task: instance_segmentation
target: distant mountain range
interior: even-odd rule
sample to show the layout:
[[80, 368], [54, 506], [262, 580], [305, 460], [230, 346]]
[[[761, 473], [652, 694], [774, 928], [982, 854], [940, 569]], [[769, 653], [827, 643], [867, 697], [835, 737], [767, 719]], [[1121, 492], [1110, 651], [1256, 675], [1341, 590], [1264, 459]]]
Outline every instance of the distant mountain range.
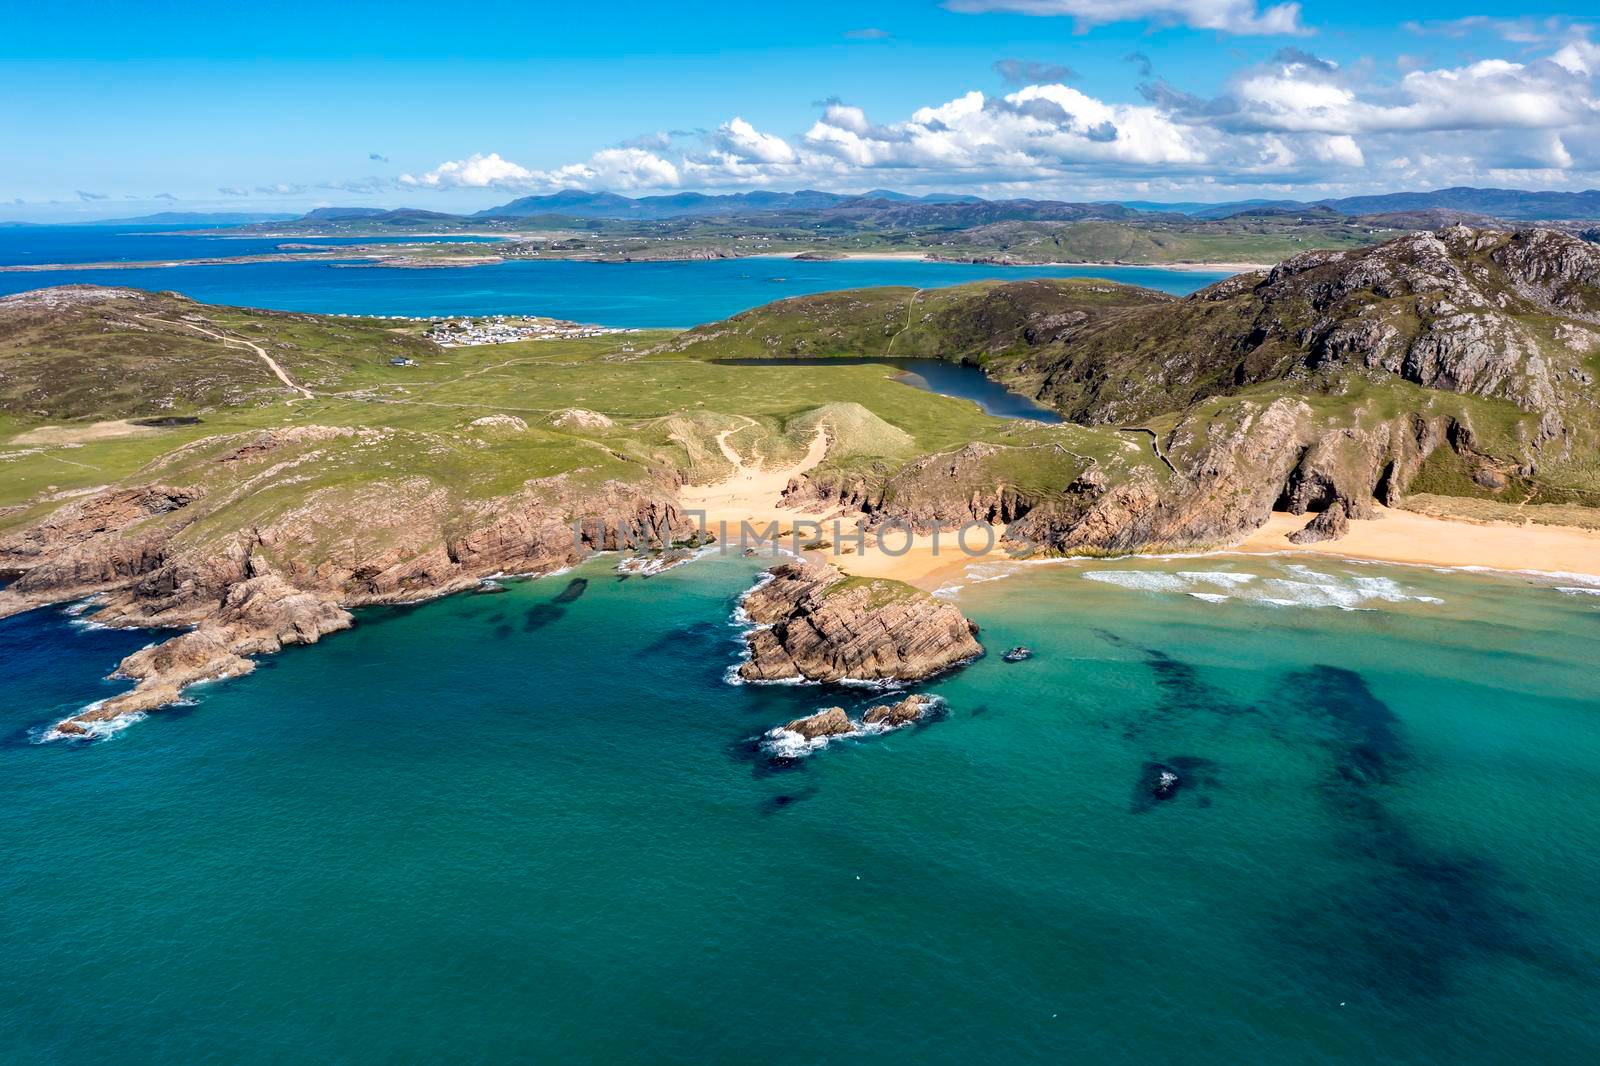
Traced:
[[822, 210], [862, 201], [897, 203], [982, 203], [981, 197], [952, 194], [932, 194], [916, 197], [887, 190], [874, 190], [857, 196], [809, 190], [788, 193], [765, 191], [718, 195], [687, 193], [630, 198], [612, 193], [564, 190], [557, 193], [519, 198], [503, 205], [477, 212], [473, 218], [515, 218], [547, 215], [589, 219], [645, 220], [698, 216]]
[[694, 217], [765, 215], [800, 212], [879, 220], [900, 225], [971, 225], [1016, 220], [1134, 219], [1151, 216], [1181, 216], [1204, 221], [1242, 216], [1318, 215], [1336, 217], [1441, 211], [1517, 221], [1600, 218], [1600, 189], [1570, 193], [1460, 187], [1426, 192], [1409, 192], [1307, 201], [1257, 199], [1222, 203], [1135, 201], [1081, 203], [1032, 199], [988, 200], [972, 195], [935, 193], [916, 197], [881, 188], [857, 195], [808, 190], [793, 192], [756, 191], [730, 194], [683, 193], [632, 198], [613, 193], [571, 189], [545, 195], [525, 196], [465, 217], [415, 209], [320, 208], [303, 217], [306, 222], [365, 221], [393, 224], [469, 219], [556, 219], [644, 221]]
[[411, 208], [323, 207], [300, 216], [284, 213], [174, 211], [72, 224], [121, 225], [225, 226], [289, 222], [324, 225], [371, 223], [379, 226], [412, 227], [434, 223], [457, 228], [477, 222], [533, 223], [557, 229], [575, 222], [643, 222], [699, 218], [806, 215], [858, 226], [893, 228], [960, 228], [1014, 221], [1214, 221], [1235, 218], [1343, 218], [1385, 216], [1394, 222], [1448, 218], [1519, 221], [1600, 219], [1600, 190], [1560, 192], [1458, 187], [1445, 189], [1306, 201], [1254, 199], [1222, 203], [1148, 201], [1144, 200], [1080, 202], [1025, 199], [989, 200], [970, 194], [932, 193], [918, 197], [882, 188], [855, 195], [804, 189], [796, 192], [756, 191], [717, 195], [691, 192], [632, 198], [613, 193], [571, 189], [545, 195], [527, 196], [468, 215]]

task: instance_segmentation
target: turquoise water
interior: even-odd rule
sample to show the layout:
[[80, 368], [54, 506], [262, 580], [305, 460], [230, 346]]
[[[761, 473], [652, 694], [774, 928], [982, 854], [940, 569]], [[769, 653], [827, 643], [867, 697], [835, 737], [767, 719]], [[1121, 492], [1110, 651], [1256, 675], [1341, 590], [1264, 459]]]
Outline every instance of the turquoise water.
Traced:
[[[1585, 1061], [1600, 1055], [1600, 729], [1593, 651], [1600, 633], [1600, 598], [1501, 579], [1338, 563], [1235, 558], [978, 569], [952, 583], [992, 653], [1025, 641], [1038, 655], [1014, 666], [991, 656], [933, 685], [948, 713], [928, 726], [831, 746], [785, 769], [759, 759], [749, 741], [799, 712], [870, 693], [724, 684], [737, 647], [728, 614], [757, 561], [711, 557], [655, 578], [618, 581], [600, 560], [570, 574], [413, 608], [364, 611], [355, 630], [265, 661], [251, 677], [198, 689], [194, 706], [156, 714], [104, 742], [33, 744], [31, 730], [113, 687], [97, 677], [146, 635], [79, 631], [54, 609], [0, 623], [0, 930], [0, 1043], [7, 1061], [658, 1061], [1419, 1062]], [[1183, 787], [1164, 802], [1139, 785], [1155, 762], [1181, 768]]]
[[[693, 262], [614, 264], [564, 261], [518, 261], [478, 267], [395, 269], [318, 261], [152, 268], [0, 273], [0, 295], [63, 284], [96, 284], [176, 291], [204, 302], [305, 312], [417, 316], [460, 314], [536, 314], [626, 328], [685, 327], [724, 318], [756, 306], [795, 295], [879, 285], [945, 286], [980, 280], [1092, 276], [1184, 295], [1221, 279], [1226, 274], [1144, 267], [1005, 267], [898, 260], [797, 261], [786, 259], [742, 259]], [[87, 261], [117, 257], [108, 250], [83, 253]], [[202, 254], [245, 254], [243, 249], [230, 252], [210, 250]]]

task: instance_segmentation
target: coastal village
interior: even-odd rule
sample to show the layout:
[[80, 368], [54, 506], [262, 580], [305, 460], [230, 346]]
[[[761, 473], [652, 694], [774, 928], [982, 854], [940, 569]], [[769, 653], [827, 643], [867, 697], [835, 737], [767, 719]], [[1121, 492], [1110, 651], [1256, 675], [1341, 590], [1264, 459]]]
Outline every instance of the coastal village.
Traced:
[[635, 332], [629, 329], [613, 328], [548, 318], [498, 315], [478, 318], [453, 318], [434, 320], [426, 335], [434, 343], [447, 348], [510, 343], [533, 340], [588, 338]]

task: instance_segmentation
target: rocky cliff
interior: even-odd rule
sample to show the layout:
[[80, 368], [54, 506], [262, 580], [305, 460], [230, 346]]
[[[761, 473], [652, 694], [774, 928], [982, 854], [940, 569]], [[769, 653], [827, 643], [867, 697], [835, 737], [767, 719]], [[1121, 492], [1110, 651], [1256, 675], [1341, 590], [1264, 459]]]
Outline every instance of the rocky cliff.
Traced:
[[738, 669], [739, 678], [754, 681], [917, 681], [983, 654], [975, 635], [978, 629], [954, 606], [897, 581], [846, 578], [832, 566], [796, 562], [777, 567], [742, 599], [740, 607], [755, 627], [746, 635], [749, 657]]

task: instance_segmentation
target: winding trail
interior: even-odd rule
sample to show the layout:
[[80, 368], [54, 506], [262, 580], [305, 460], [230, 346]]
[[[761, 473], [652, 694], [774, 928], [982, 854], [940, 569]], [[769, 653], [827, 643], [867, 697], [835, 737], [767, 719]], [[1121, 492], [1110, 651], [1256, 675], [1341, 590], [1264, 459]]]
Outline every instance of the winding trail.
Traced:
[[1182, 477], [1181, 473], [1170, 460], [1161, 447], [1159, 436], [1154, 430], [1141, 427], [1120, 427], [1121, 432], [1149, 435], [1154, 454], [1173, 474]]
[[278, 362], [269, 355], [260, 345], [238, 338], [232, 338], [188, 322], [178, 322], [168, 319], [145, 315], [137, 315], [142, 319], [167, 324], [184, 326], [219, 341], [227, 347], [250, 349], [263, 361], [274, 375], [288, 388], [299, 393], [304, 399], [314, 399], [316, 394], [294, 381]]
[[918, 287], [908, 298], [905, 323], [890, 339], [885, 352], [885, 356], [892, 355], [894, 346], [899, 336], [911, 328], [915, 301], [925, 290]]

